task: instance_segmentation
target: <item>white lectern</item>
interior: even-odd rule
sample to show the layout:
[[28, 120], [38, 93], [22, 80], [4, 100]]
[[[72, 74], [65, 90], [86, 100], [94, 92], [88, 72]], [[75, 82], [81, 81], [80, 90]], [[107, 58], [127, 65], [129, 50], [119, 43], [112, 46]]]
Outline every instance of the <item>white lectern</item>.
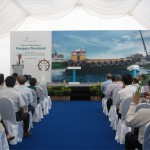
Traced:
[[77, 67], [73, 66], [71, 67], [67, 67], [68, 71], [69, 69], [73, 70], [73, 77], [72, 75], [73, 79], [72, 77], [73, 81], [74, 82], [69, 82], [69, 84], [80, 84], [80, 82], [76, 82], [76, 71], [77, 69], [81, 69], [81, 67]]
[[13, 73], [18, 73], [18, 75], [23, 75], [23, 73], [24, 65], [18, 65], [20, 64], [16, 65], [12, 65], [13, 71]]
[[132, 66], [128, 66], [127, 69], [128, 70], [130, 71], [132, 76], [135, 77], [139, 75], [139, 70], [140, 72], [139, 65], [130, 65]]

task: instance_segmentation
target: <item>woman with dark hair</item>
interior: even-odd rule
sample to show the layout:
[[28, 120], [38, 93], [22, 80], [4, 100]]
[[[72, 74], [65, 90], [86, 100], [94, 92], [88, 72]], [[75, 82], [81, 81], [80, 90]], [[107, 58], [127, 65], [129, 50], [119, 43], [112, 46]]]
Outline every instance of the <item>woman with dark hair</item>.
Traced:
[[29, 82], [30, 85], [28, 87], [32, 89], [36, 92], [37, 92], [37, 85], [36, 87], [37, 82], [36, 78], [31, 78]]

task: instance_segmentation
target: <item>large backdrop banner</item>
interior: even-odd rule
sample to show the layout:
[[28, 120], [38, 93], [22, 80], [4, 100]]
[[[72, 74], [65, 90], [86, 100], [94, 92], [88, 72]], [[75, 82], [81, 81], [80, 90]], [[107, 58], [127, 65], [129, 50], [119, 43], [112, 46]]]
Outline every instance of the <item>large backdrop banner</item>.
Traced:
[[140, 74], [145, 73], [150, 73], [149, 69], [150, 67], [150, 57], [149, 53], [150, 41], [150, 30], [143, 31], [133, 30], [106, 30], [101, 31], [95, 30], [90, 31], [47, 31], [15, 32], [11, 32], [11, 73], [16, 72], [20, 74], [30, 74], [34, 77], [36, 77], [39, 81], [44, 80], [48, 82], [53, 82], [58, 83], [66, 81], [67, 82], [71, 82], [73, 73], [72, 70], [66, 69], [69, 67], [80, 67], [81, 69], [76, 71], [77, 81], [82, 83], [85, 82], [99, 82], [106, 80], [104, 76], [108, 73], [115, 75], [122, 75], [125, 73], [130, 73], [127, 68], [132, 65], [139, 65], [140, 69]]
[[106, 80], [106, 73], [110, 73], [113, 75], [118, 75], [118, 74], [122, 75], [126, 73], [130, 73], [128, 67], [132, 65], [139, 65], [140, 69], [140, 74], [145, 73], [150, 73], [150, 57], [149, 53], [150, 43], [150, 31], [148, 30], [143, 31], [135, 30], [95, 30], [87, 31], [52, 31], [52, 41], [53, 45], [52, 52], [52, 82], [63, 82], [64, 79], [68, 82], [72, 81], [72, 70], [68, 70], [67, 67], [72, 66], [78, 66], [82, 68], [76, 71], [77, 81], [82, 82], [100, 82]]
[[37, 78], [38, 81], [42, 81], [51, 82], [51, 39], [52, 39], [50, 31], [23, 31], [19, 32], [15, 31], [17, 32], [11, 32], [10, 38], [10, 52], [11, 56], [10, 60], [11, 64], [11, 73], [13, 73], [15, 72], [19, 74], [29, 74], [33, 77]]

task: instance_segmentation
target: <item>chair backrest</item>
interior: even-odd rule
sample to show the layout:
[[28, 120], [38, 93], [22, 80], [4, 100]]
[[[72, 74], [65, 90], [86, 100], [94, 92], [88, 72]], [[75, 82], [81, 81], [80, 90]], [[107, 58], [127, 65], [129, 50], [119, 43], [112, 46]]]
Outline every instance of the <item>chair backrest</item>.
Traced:
[[31, 90], [33, 98], [33, 102], [32, 103], [33, 106], [37, 106], [37, 94], [32, 88]]
[[28, 98], [23, 94], [21, 94], [22, 97], [26, 105], [24, 108], [28, 113], [28, 104], [29, 106]]
[[14, 104], [12, 100], [6, 97], [0, 97], [0, 113], [2, 116], [3, 120], [8, 120], [14, 123], [16, 122], [16, 117], [15, 113]]
[[38, 92], [39, 102], [42, 101], [44, 101], [44, 94], [43, 90], [39, 85]]
[[112, 94], [113, 104], [114, 105], [116, 104], [116, 100], [115, 102], [116, 99], [116, 96], [118, 92], [119, 91], [123, 88], [120, 86], [119, 86], [115, 88]]
[[125, 99], [124, 99], [121, 105], [120, 112], [121, 110], [121, 120], [125, 120], [127, 113], [129, 109], [131, 103], [133, 99], [133, 97], [129, 97]]
[[144, 139], [143, 146], [143, 150], [149, 150], [150, 148], [150, 121], [146, 126], [144, 133]]
[[141, 103], [137, 105], [135, 111], [136, 112], [141, 109], [144, 108], [150, 108], [150, 104], [148, 103]]
[[48, 93], [46, 85], [43, 83], [44, 84], [39, 84], [39, 86], [43, 89], [44, 97], [48, 97]]

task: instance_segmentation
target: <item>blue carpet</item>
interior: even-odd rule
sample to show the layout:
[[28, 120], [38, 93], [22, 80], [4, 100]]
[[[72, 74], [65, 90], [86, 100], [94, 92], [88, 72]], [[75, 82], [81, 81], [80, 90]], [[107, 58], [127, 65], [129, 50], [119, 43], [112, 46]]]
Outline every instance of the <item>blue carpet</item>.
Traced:
[[53, 105], [49, 115], [45, 116], [43, 120], [39, 123], [35, 123], [32, 130], [33, 136], [29, 138], [23, 139], [23, 142], [18, 144], [14, 146], [10, 145], [10, 150], [66, 150], [124, 150], [124, 145], [117, 144], [115, 140], [114, 141], [115, 136], [115, 132], [110, 127], [110, 123], [107, 118], [102, 112], [101, 102], [81, 101], [72, 101], [70, 102], [53, 102]]

